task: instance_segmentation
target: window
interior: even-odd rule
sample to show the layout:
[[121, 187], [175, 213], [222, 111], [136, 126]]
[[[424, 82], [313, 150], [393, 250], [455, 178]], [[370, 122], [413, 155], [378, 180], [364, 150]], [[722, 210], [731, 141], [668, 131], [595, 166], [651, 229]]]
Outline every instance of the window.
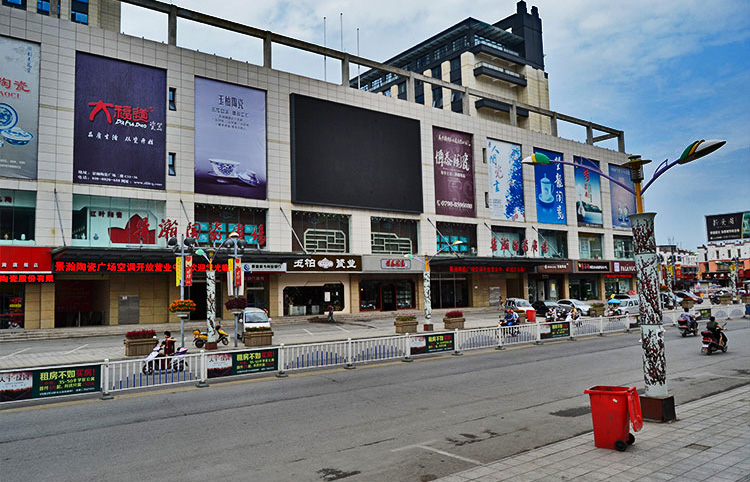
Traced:
[[404, 100], [406, 100], [407, 96], [406, 87], [406, 82], [402, 82], [397, 85], [398, 94], [398, 98]]
[[292, 211], [292, 226], [299, 240], [292, 233], [293, 250], [298, 252], [303, 251], [300, 242], [302, 242], [306, 251], [310, 253], [349, 253], [348, 239], [349, 225], [349, 217], [345, 215], [313, 212]]
[[400, 219], [376, 217], [371, 217], [371, 248], [373, 253], [382, 254], [409, 254], [418, 252], [417, 237], [417, 221]]
[[420, 104], [424, 104], [424, 83], [421, 81], [417, 80], [416, 82], [415, 80], [415, 101]]
[[452, 112], [461, 113], [463, 112], [463, 92], [451, 90], [451, 108]]
[[579, 255], [580, 259], [603, 259], [602, 248], [602, 239], [601, 235], [585, 235], [581, 234], [579, 237]]
[[328, 305], [332, 305], [335, 311], [342, 311], [345, 307], [344, 286], [340, 283], [330, 283], [319, 286], [312, 286], [308, 285], [300, 286], [289, 286], [284, 288], [283, 293], [284, 302], [283, 306], [284, 316], [305, 315], [314, 315], [326, 313]]
[[2, 5], [26, 10], [26, 0], [2, 0]]
[[[442, 87], [436, 86], [432, 86], [432, 96], [433, 100], [431, 105], [436, 108], [443, 108], [443, 96]], [[442, 79], [442, 73], [441, 68], [442, 67], [438, 66], [431, 69], [432, 77], [438, 79]]]
[[633, 245], [633, 238], [629, 237], [622, 237], [614, 236], [614, 258], [620, 260], [629, 260], [634, 258]]
[[[525, 229], [521, 228], [493, 228], [491, 244], [492, 254], [495, 257], [513, 257], [524, 256], [527, 252], [533, 250], [525, 238]], [[523, 250], [524, 242], [526, 242], [526, 251]]]
[[72, 0], [71, 5], [71, 20], [77, 23], [88, 24], [88, 17], [89, 9], [88, 0]]
[[538, 234], [539, 238], [538, 243], [539, 250], [537, 255], [543, 258], [547, 258], [564, 259], [568, 257], [567, 250], [567, 232], [548, 230], [543, 230], [539, 229]]
[[169, 88], [168, 101], [169, 110], [176, 111], [176, 88]]
[[32, 244], [35, 237], [35, 226], [36, 194], [32, 191], [24, 191], [0, 189], [0, 244]]
[[[476, 252], [476, 225], [441, 222], [437, 222], [437, 228], [440, 233], [436, 233], [437, 247], [437, 251], [440, 255], [454, 253]], [[457, 241], [461, 241], [461, 243], [453, 244]]]
[[216, 205], [195, 204], [195, 218], [199, 233], [197, 237], [199, 243], [205, 246], [211, 242], [211, 232], [214, 231], [214, 237], [218, 237], [218, 242], [224, 241], [229, 233], [236, 231], [238, 224], [243, 225], [241, 229], [244, 233], [244, 237], [250, 248], [266, 249], [266, 209], [239, 207], [232, 207]]
[[46, 0], [38, 0], [37, 3], [37, 13], [44, 15], [49, 15], [50, 13], [50, 2]]
[[176, 176], [176, 154], [174, 153], [168, 153], [168, 174], [171, 176]]
[[72, 246], [103, 247], [130, 245], [137, 246], [142, 245], [163, 246], [167, 243], [165, 225], [174, 223], [173, 227], [182, 233], [185, 229], [185, 225], [177, 225], [177, 220], [167, 224], [164, 201], [73, 194], [72, 227]]

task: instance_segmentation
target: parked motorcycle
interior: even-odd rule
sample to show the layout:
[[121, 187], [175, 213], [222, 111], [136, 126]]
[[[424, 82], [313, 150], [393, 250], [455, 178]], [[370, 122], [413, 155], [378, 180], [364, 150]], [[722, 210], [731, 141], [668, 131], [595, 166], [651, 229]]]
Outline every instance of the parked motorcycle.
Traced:
[[[726, 335], [723, 335], [723, 329], [719, 336], [723, 336], [724, 341], [723, 345], [719, 343], [719, 339], [715, 338], [713, 332], [706, 330], [701, 332], [702, 338], [702, 346], [701, 353], [705, 353], [707, 355], [711, 355], [715, 351], [719, 351], [726, 352], [727, 350], [728, 341]], [[724, 328], [726, 324], [721, 326]]]
[[[193, 341], [194, 345], [198, 348], [202, 348], [205, 344], [207, 340], [207, 332], [202, 332], [196, 329], [197, 330], [193, 330], [194, 339]], [[218, 341], [224, 345], [229, 345], [229, 337], [227, 333], [221, 328], [221, 325], [217, 325], [216, 329], [219, 335]]]
[[698, 322], [690, 315], [684, 313], [677, 319], [678, 327], [683, 338], [690, 334], [698, 337]]
[[178, 371], [184, 371], [188, 366], [185, 356], [188, 350], [186, 347], [182, 347], [170, 356], [166, 356], [162, 350], [162, 345], [157, 343], [152, 351], [143, 362], [142, 372], [145, 374], [151, 374], [155, 371], [163, 371], [167, 370]]

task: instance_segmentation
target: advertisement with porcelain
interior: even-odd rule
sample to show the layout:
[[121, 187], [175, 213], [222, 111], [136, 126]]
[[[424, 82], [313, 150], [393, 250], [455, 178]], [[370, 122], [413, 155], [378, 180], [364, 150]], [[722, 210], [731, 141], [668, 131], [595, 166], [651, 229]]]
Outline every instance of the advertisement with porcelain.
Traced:
[[73, 182], [78, 183], [165, 190], [166, 92], [166, 71], [148, 66], [77, 52], [76, 59], [74, 129], [74, 165]]
[[[636, 213], [636, 206], [635, 195], [615, 183], [610, 183], [610, 190], [612, 217], [612, 223], [614, 228], [621, 228], [630, 229], [632, 226], [629, 216]], [[631, 171], [627, 168], [615, 165], [609, 165], [609, 176], [634, 190], [635, 186], [631, 179]]]
[[[565, 184], [563, 165], [558, 163], [554, 163], [534, 166], [535, 180], [535, 196], [537, 208], [537, 221], [541, 223], [558, 224], [566, 225], [567, 221], [566, 215]], [[557, 161], [562, 161], [564, 156], [560, 153], [534, 148], [534, 153], [539, 153], [547, 156], [550, 160]]]
[[266, 165], [266, 100], [264, 91], [247, 87], [196, 77], [195, 82], [195, 192], [199, 193], [259, 199], [266, 199], [267, 182]]
[[574, 163], [585, 166], [586, 167], [575, 167], [576, 208], [577, 220], [579, 226], [603, 226], [603, 221], [601, 186], [600, 175], [590, 169], [599, 170], [599, 162], [582, 157], [574, 156]]
[[166, 245], [162, 230], [165, 210], [165, 202], [145, 199], [132, 199], [83, 195], [73, 195], [72, 246], [100, 247], [147, 246]]
[[0, 177], [23, 179], [36, 179], [37, 173], [39, 90], [40, 45], [0, 36]]
[[470, 217], [475, 217], [473, 160], [472, 147], [472, 135], [455, 131], [434, 127], [433, 134], [434, 171], [436, 214]]
[[521, 145], [488, 139], [487, 162], [489, 169], [489, 203], [490, 215], [492, 219], [519, 221], [525, 220], [521, 149]]

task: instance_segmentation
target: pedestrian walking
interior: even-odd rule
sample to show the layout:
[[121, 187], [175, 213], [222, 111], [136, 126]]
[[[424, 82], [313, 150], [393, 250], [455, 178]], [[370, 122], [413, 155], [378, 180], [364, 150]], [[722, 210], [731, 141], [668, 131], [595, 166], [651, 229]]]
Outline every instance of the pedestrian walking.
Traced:
[[333, 313], [334, 313], [334, 306], [329, 304], [328, 309], [328, 319], [327, 317], [328, 322], [334, 322], [334, 317]]

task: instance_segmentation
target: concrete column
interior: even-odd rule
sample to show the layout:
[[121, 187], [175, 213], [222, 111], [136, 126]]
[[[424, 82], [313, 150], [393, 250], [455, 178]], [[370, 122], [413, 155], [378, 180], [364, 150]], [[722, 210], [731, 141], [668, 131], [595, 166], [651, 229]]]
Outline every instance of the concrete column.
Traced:
[[170, 5], [170, 11], [168, 15], [168, 45], [176, 46], [177, 34], [177, 7], [174, 5]]
[[471, 115], [471, 111], [470, 107], [471, 107], [469, 95], [469, 88], [465, 87], [463, 91], [462, 100], [462, 113], [465, 115], [469, 116]]
[[517, 127], [518, 123], [517, 114], [517, 105], [515, 101], [511, 103], [509, 116], [510, 114], [510, 121], [512, 126]]
[[271, 32], [267, 31], [265, 37], [263, 41], [263, 67], [268, 69], [272, 69], [272, 49]]
[[414, 74], [411, 72], [406, 80], [407, 102], [415, 102], [415, 81]]
[[342, 74], [341, 85], [344, 86], [349, 86], [349, 80], [350, 72], [349, 74], [350, 56], [346, 52], [341, 60], [341, 76]]

